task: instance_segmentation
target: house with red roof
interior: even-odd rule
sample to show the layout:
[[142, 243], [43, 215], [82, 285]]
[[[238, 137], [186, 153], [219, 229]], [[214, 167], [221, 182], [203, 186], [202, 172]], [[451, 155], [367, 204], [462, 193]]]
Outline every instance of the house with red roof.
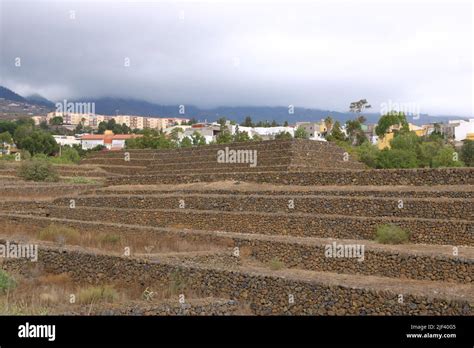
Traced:
[[100, 145], [105, 146], [109, 150], [120, 150], [124, 149], [126, 140], [135, 138], [143, 136], [138, 134], [114, 134], [112, 131], [108, 130], [103, 134], [93, 134], [83, 135], [80, 140], [82, 149], [86, 150], [94, 148]]

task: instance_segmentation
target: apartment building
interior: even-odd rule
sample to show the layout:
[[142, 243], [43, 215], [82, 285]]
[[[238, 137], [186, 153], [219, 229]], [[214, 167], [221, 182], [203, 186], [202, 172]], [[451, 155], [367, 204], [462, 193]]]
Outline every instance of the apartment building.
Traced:
[[180, 125], [189, 122], [189, 119], [183, 118], [167, 118], [147, 117], [132, 115], [118, 115], [112, 116], [93, 114], [70, 113], [56, 112], [51, 112], [44, 116], [33, 116], [32, 118], [38, 126], [43, 121], [49, 122], [53, 117], [62, 117], [65, 125], [76, 126], [81, 123], [85, 126], [89, 126], [93, 128], [97, 129], [101, 122], [107, 122], [110, 120], [114, 119], [116, 123], [121, 125], [124, 124], [133, 129], [140, 129], [148, 128], [160, 130], [175, 125]]
[[324, 135], [324, 134], [327, 130], [327, 129], [323, 120], [320, 124], [320, 122], [297, 122], [295, 125], [295, 129], [302, 127], [308, 135], [310, 140], [325, 140]]
[[472, 118], [468, 120], [457, 120], [449, 121], [449, 124], [454, 126], [454, 137], [455, 141], [462, 141], [468, 139], [470, 139], [474, 137], [474, 118]]

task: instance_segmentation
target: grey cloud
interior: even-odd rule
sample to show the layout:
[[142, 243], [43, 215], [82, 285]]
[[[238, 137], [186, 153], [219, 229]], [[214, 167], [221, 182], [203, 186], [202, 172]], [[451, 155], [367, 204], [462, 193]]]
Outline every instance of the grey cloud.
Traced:
[[[366, 97], [375, 108], [386, 101], [419, 103], [422, 113], [472, 116], [472, 11], [468, 1], [433, 2], [419, 0], [390, 2], [358, 1], [282, 2], [276, 4], [247, 2], [227, 4], [223, 2], [188, 2], [32, 1], [3, 0], [1, 7], [1, 83], [23, 94], [38, 92], [51, 99], [110, 96], [138, 98], [165, 104], [193, 104], [198, 106], [237, 105], [294, 105], [345, 111], [350, 101]], [[21, 57], [21, 68], [14, 66], [14, 57]], [[124, 67], [125, 58], [130, 58], [130, 67]], [[75, 19], [70, 19], [70, 11], [75, 11]]]

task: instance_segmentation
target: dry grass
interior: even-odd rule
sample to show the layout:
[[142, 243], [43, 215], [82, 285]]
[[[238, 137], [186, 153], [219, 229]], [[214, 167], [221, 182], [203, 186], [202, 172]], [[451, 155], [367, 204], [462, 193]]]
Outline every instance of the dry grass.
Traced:
[[100, 286], [90, 286], [79, 290], [77, 295], [78, 303], [83, 304], [94, 304], [100, 302], [106, 302], [111, 303], [118, 299], [119, 296], [117, 291], [113, 287], [106, 285], [102, 285]]
[[[32, 276], [16, 274], [11, 275], [16, 281], [17, 286], [4, 293], [0, 293], [0, 315], [50, 315], [66, 313], [83, 312], [92, 313], [94, 306], [102, 304], [111, 304], [115, 306], [132, 301], [161, 302], [159, 301], [172, 299], [177, 301], [180, 294], [184, 294], [186, 299], [198, 298], [197, 293], [190, 289], [185, 278], [178, 273], [171, 274], [168, 281], [163, 281], [159, 287], [147, 287], [142, 284], [132, 284], [123, 281], [109, 282], [98, 285], [82, 284], [75, 282], [67, 273], [55, 274], [41, 272]], [[145, 290], [153, 295], [145, 298]], [[75, 296], [75, 301], [71, 302], [71, 295]]]
[[272, 258], [268, 263], [268, 267], [272, 270], [280, 270], [284, 268], [285, 266], [285, 264], [277, 258]]
[[62, 245], [67, 244], [78, 244], [81, 238], [81, 234], [76, 230], [70, 227], [53, 224], [49, 226], [40, 230], [37, 237], [39, 240], [50, 241], [56, 242]]
[[122, 254], [125, 247], [129, 247], [133, 253], [145, 254], [156, 253], [181, 252], [208, 251], [219, 251], [228, 246], [227, 243], [220, 244], [209, 242], [197, 242], [178, 235], [166, 235], [150, 232], [121, 234], [120, 230], [109, 232], [98, 232], [95, 230], [79, 230], [65, 225], [53, 224], [43, 228], [28, 224], [2, 223], [0, 226], [0, 236], [9, 237], [16, 240], [37, 240], [48, 241], [64, 245], [74, 245], [99, 249], [108, 252], [114, 252]]

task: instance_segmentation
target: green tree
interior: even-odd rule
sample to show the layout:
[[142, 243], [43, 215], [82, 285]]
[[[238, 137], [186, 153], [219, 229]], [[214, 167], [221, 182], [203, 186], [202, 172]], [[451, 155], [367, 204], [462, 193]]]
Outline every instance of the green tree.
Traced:
[[104, 134], [107, 129], [107, 122], [103, 121], [99, 123], [98, 128], [98, 134]]
[[247, 132], [245, 131], [239, 131], [237, 126], [233, 141], [236, 142], [245, 142], [250, 140], [250, 138]]
[[348, 120], [346, 123], [346, 130], [351, 144], [354, 145], [360, 145], [365, 139], [364, 132], [363, 134], [361, 123], [359, 119], [355, 119], [357, 120]]
[[24, 124], [17, 127], [13, 135], [13, 139], [18, 148], [22, 149], [24, 147], [23, 143], [26, 138], [30, 136], [33, 132], [33, 128], [32, 126], [27, 124]]
[[226, 125], [227, 119], [226, 117], [220, 117], [217, 121], [218, 124], [222, 127], [224, 127]]
[[441, 149], [443, 147], [442, 143], [433, 141], [425, 141], [427, 142], [423, 142], [418, 146], [417, 150], [418, 162], [420, 167], [433, 167], [433, 162], [432, 164], [433, 159]]
[[263, 139], [259, 134], [255, 133], [252, 138], [251, 140], [254, 141], [263, 141]]
[[391, 147], [392, 149], [396, 149], [416, 152], [416, 150], [418, 146], [421, 142], [421, 138], [417, 136], [415, 132], [399, 132], [394, 135], [394, 137], [390, 142]]
[[467, 166], [473, 167], [474, 165], [474, 141], [472, 140], [465, 140], [461, 150], [460, 158], [465, 164]]
[[38, 130], [33, 132], [22, 140], [22, 148], [30, 152], [31, 155], [40, 154], [52, 155], [59, 151], [59, 146], [56, 142], [52, 135], [48, 133], [41, 130]]
[[198, 120], [197, 119], [193, 117], [194, 118], [192, 118], [188, 121], [188, 125], [192, 125], [198, 123]]
[[367, 165], [372, 168], [376, 168], [377, 166], [377, 159], [379, 155], [380, 151], [377, 147], [378, 146], [373, 145], [368, 142], [365, 142], [356, 148], [357, 153], [358, 157], [359, 160]]
[[330, 134], [332, 127], [334, 123], [334, 121], [332, 117], [331, 116], [327, 116], [324, 121], [326, 128], [326, 133], [329, 134]]
[[296, 129], [295, 134], [295, 136], [294, 137], [298, 139], [309, 139], [309, 134], [305, 131], [304, 127], [300, 126]]
[[3, 154], [5, 149], [7, 145], [9, 145], [13, 143], [13, 139], [11, 135], [8, 131], [4, 131], [6, 132], [0, 133], [0, 143], [1, 153]]
[[254, 125], [250, 116], [246, 116], [244, 121], [241, 125], [245, 127], [253, 127]]
[[339, 121], [336, 121], [333, 126], [330, 135], [326, 137], [328, 141], [344, 141], [347, 139], [342, 131]]
[[384, 149], [377, 155], [377, 168], [414, 168], [418, 167], [417, 157], [415, 151], [409, 151], [397, 149]]
[[16, 129], [18, 126], [17, 122], [4, 120], [0, 120], [0, 133], [7, 132], [11, 133], [9, 134], [14, 134]]
[[199, 132], [195, 130], [191, 136], [191, 139], [194, 146], [199, 146], [206, 145], [206, 140], [204, 136]]
[[233, 137], [231, 133], [226, 126], [221, 125], [219, 134], [217, 135], [216, 140], [217, 144], [221, 144], [230, 143], [233, 141]]
[[358, 114], [367, 109], [371, 108], [371, 105], [368, 103], [366, 99], [361, 99], [361, 100], [354, 102], [353, 101], [350, 105], [350, 112], [353, 112]]
[[192, 141], [189, 137], [185, 136], [181, 141], [180, 143], [180, 147], [186, 148], [194, 146], [193, 145]]
[[45, 131], [49, 130], [49, 127], [47, 122], [45, 121], [41, 121], [39, 125], [40, 129], [45, 130]]
[[275, 139], [280, 140], [289, 140], [293, 139], [292, 135], [290, 133], [285, 131], [282, 131], [275, 135]]
[[458, 160], [458, 153], [450, 146], [446, 146], [439, 150], [438, 153], [433, 157], [432, 162], [432, 167], [434, 168], [445, 167], [461, 167], [465, 164]]
[[184, 133], [184, 132], [183, 128], [179, 127], [176, 127], [171, 130], [170, 135], [171, 140], [176, 141], [174, 142], [179, 142], [180, 137], [180, 133]]
[[64, 118], [60, 116], [56, 116], [50, 119], [50, 125], [56, 126], [61, 125], [62, 125], [64, 121], [63, 119]]
[[382, 139], [391, 127], [396, 125], [401, 127], [401, 129], [405, 131], [409, 131], [409, 127], [406, 118], [405, 114], [402, 112], [391, 111], [380, 118], [376, 127], [375, 130], [376, 135]]
[[131, 139], [126, 139], [126, 147], [129, 149], [165, 149], [174, 148], [178, 145], [170, 139], [167, 138], [164, 133], [155, 130], [149, 129], [145, 129], [143, 132], [143, 137]]

